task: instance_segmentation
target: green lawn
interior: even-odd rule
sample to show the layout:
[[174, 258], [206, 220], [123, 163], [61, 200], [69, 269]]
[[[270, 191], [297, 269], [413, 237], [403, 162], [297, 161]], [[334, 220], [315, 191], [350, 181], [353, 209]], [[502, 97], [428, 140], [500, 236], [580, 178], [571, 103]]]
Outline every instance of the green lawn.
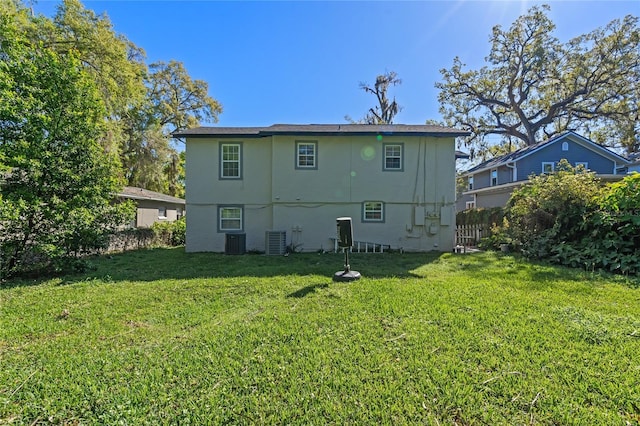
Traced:
[[523, 425], [536, 424], [615, 425], [640, 424], [640, 280], [531, 264], [517, 258], [490, 253], [464, 255], [442, 254], [381, 254], [353, 255], [350, 264], [364, 276], [354, 283], [332, 283], [333, 272], [342, 269], [343, 257], [336, 254], [294, 254], [287, 256], [187, 254], [180, 248], [133, 252], [94, 260], [95, 269], [86, 274], [43, 281], [13, 281], [0, 286], [0, 424], [334, 424]]

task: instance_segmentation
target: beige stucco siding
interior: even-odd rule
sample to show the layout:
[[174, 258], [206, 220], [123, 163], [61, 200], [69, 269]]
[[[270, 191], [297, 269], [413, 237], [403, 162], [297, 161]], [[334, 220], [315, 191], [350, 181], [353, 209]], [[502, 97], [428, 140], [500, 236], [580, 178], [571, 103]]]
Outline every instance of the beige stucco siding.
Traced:
[[[168, 222], [177, 220], [178, 216], [177, 209], [183, 210], [183, 206], [179, 206], [171, 203], [151, 200], [136, 200], [137, 207], [136, 214], [136, 227], [151, 227], [156, 222]], [[160, 206], [166, 208], [164, 217], [159, 217], [159, 210]]]
[[[335, 233], [335, 217], [352, 216], [355, 240], [384, 244], [396, 248], [419, 251], [452, 249], [455, 221], [455, 189], [454, 138], [384, 136], [381, 141], [375, 136], [309, 136], [278, 135], [269, 137], [222, 140], [242, 144], [242, 180], [219, 180], [219, 138], [188, 139], [186, 152], [187, 160], [187, 251], [224, 251], [225, 234], [218, 231], [218, 206], [223, 205], [242, 205], [246, 250], [265, 250], [265, 230], [287, 231], [287, 243], [292, 243], [302, 250], [333, 249], [331, 239]], [[317, 143], [317, 168], [306, 170], [296, 168], [296, 141]], [[383, 147], [384, 143], [403, 144], [403, 171], [383, 171]], [[385, 220], [381, 223], [362, 222], [362, 205], [363, 201], [380, 201], [384, 203]]]

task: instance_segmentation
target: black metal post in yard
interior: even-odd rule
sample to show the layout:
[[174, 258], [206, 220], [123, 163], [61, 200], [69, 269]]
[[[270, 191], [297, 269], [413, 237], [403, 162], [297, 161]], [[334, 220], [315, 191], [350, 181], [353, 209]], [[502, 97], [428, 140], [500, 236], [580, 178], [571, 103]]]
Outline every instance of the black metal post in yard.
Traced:
[[350, 248], [343, 248], [345, 253], [344, 270], [336, 272], [333, 277], [333, 281], [345, 282], [354, 281], [360, 279], [362, 275], [358, 271], [354, 271], [350, 269], [349, 258], [349, 254]]

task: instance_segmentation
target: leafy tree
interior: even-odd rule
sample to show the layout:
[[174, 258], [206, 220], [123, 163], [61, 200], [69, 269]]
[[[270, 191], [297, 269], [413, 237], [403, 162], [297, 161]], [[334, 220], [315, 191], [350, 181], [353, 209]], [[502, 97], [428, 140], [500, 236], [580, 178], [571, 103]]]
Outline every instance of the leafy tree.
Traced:
[[147, 81], [148, 91], [148, 98], [153, 108], [153, 113], [157, 123], [165, 130], [166, 134], [181, 130], [198, 126], [203, 121], [218, 122], [218, 115], [223, 111], [220, 103], [208, 95], [208, 83], [202, 80], [193, 80], [188, 74], [182, 63], [173, 60], [168, 63], [158, 62], [150, 65], [150, 74]]
[[402, 83], [402, 80], [398, 77], [396, 72], [391, 71], [381, 75], [377, 75], [376, 82], [373, 87], [365, 83], [360, 82], [360, 88], [366, 92], [373, 94], [376, 98], [378, 105], [370, 108], [364, 118], [357, 122], [353, 120], [349, 115], [345, 116], [346, 120], [353, 123], [372, 124], [393, 124], [393, 119], [403, 108], [396, 102], [395, 97], [391, 100], [387, 97], [387, 92], [390, 86], [396, 86]]
[[0, 269], [3, 275], [11, 275], [33, 267], [64, 267], [67, 259], [100, 246], [105, 242], [105, 236], [124, 220], [129, 205], [112, 205], [113, 195], [122, 185], [117, 177], [117, 156], [106, 152], [100, 144], [105, 113], [104, 106], [92, 79], [84, 70], [80, 60], [71, 52], [60, 54], [40, 43], [25, 39], [10, 15], [3, 13], [0, 17], [0, 100], [0, 155], [5, 171], [1, 182], [2, 196], [0, 203], [0, 233], [2, 262]]
[[46, 44], [60, 53], [75, 52], [99, 90], [103, 102], [106, 108], [107, 117], [117, 120], [130, 106], [142, 100], [145, 96], [144, 77], [146, 73], [146, 66], [144, 62], [144, 51], [128, 40], [125, 36], [115, 33], [112, 24], [106, 15], [98, 16], [91, 10], [85, 8], [79, 0], [63, 0], [56, 13], [49, 33], [42, 36]]
[[159, 62], [151, 65], [149, 74], [145, 78], [147, 93], [144, 103], [130, 108], [122, 118], [124, 136], [121, 147], [121, 156], [125, 177], [129, 185], [142, 187], [176, 196], [184, 196], [184, 179], [180, 180], [181, 169], [184, 163], [180, 161], [180, 155], [171, 143], [172, 133], [176, 131], [197, 126], [204, 120], [216, 122], [223, 106], [208, 95], [208, 84], [204, 81], [191, 79], [181, 62], [171, 61], [167, 63]]
[[[499, 26], [493, 28], [490, 53], [486, 58], [487, 64], [478, 70], [465, 71], [462, 59], [455, 57], [452, 68], [441, 70], [443, 81], [438, 83], [440, 110], [447, 123], [471, 131], [473, 135], [465, 142], [477, 151], [486, 147], [485, 135], [494, 134], [530, 145], [566, 130], [577, 130], [589, 134], [600, 135], [603, 142], [605, 137], [616, 137], [617, 144], [632, 150], [638, 141], [637, 122], [639, 99], [638, 82], [640, 78], [640, 31], [637, 17], [629, 16], [614, 20], [606, 26], [575, 38], [563, 44], [553, 36], [555, 26], [546, 14], [548, 6], [535, 6], [516, 20], [507, 31]], [[615, 129], [607, 134], [600, 132], [604, 129]]]
[[191, 79], [181, 62], [173, 61], [156, 63], [146, 67], [144, 50], [135, 45], [124, 36], [116, 33], [108, 17], [85, 8], [79, 0], [63, 0], [53, 19], [42, 17], [32, 17], [29, 9], [19, 0], [12, 0], [1, 5], [0, 9], [14, 18], [18, 32], [30, 40], [63, 55], [72, 54], [76, 56], [96, 87], [104, 106], [105, 122], [100, 140], [105, 149], [119, 155], [122, 166], [121, 174], [128, 185], [144, 187], [148, 189], [179, 196], [184, 193], [184, 184], [179, 181], [179, 154], [170, 136], [173, 131], [199, 125], [201, 121], [216, 121], [222, 110], [221, 105], [208, 95], [208, 86], [205, 81]]

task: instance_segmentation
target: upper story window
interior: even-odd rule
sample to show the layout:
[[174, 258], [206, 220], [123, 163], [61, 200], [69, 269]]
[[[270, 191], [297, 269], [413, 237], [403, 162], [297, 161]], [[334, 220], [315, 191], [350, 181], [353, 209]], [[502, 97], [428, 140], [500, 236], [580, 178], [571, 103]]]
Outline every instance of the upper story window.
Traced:
[[491, 186], [495, 186], [498, 185], [498, 171], [497, 169], [493, 169], [492, 168], [490, 177], [491, 179]]
[[220, 179], [242, 179], [242, 145], [239, 143], [220, 143]]
[[543, 162], [542, 165], [542, 173], [546, 174], [553, 173], [555, 169], [555, 163], [553, 162]]
[[218, 209], [218, 232], [233, 231], [243, 231], [243, 206], [220, 206]]
[[562, 151], [567, 151], [569, 150], [569, 146], [568, 141], [567, 143], [566, 141], [562, 143]]
[[384, 153], [383, 160], [383, 170], [388, 171], [403, 171], [403, 144], [383, 144], [383, 149]]
[[167, 215], [167, 210], [165, 206], [163, 206], [158, 208], [158, 218], [161, 219], [166, 219]]
[[468, 179], [468, 190], [473, 190], [474, 188], [474, 178], [473, 176], [469, 176]]
[[362, 218], [363, 222], [384, 222], [384, 203], [379, 201], [365, 201], [363, 204], [363, 216]]
[[296, 143], [296, 169], [317, 169], [317, 142], [301, 141]]

